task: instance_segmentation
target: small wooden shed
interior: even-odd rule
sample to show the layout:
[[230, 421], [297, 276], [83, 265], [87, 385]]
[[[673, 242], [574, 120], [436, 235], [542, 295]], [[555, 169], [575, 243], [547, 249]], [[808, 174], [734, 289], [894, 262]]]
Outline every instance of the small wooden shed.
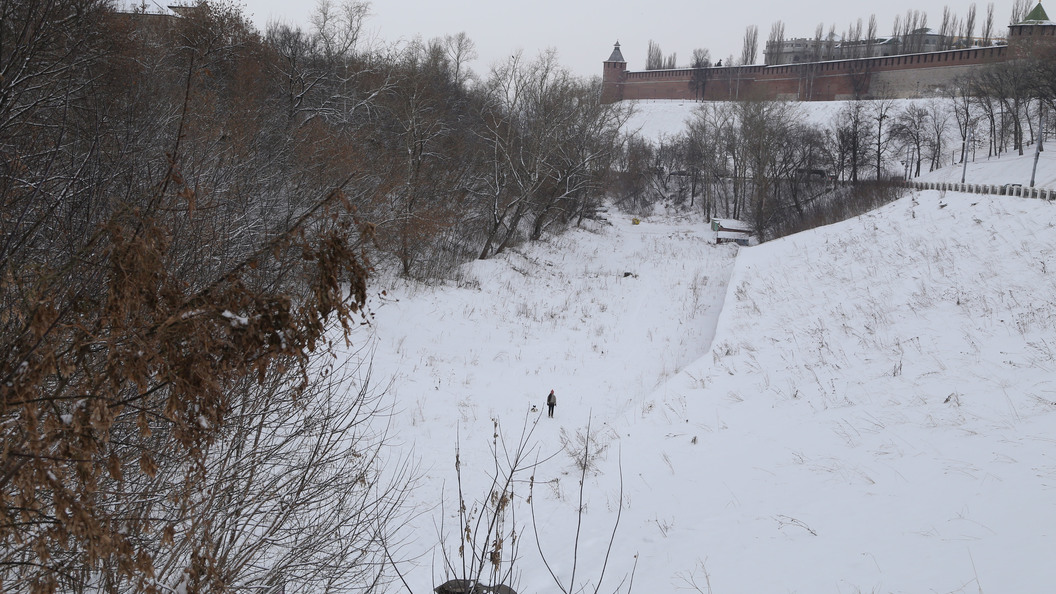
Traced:
[[738, 220], [732, 219], [711, 218], [711, 228], [716, 234], [716, 244], [729, 243], [735, 243], [746, 246], [749, 245], [750, 238], [753, 232], [752, 227], [748, 224]]
[[750, 236], [746, 234], [738, 232], [733, 232], [721, 231], [716, 233], [716, 244], [731, 243], [735, 243], [739, 245], [746, 246], [750, 245], [749, 240]]
[[747, 223], [734, 219], [712, 218], [711, 221], [711, 226], [712, 230], [718, 232], [722, 231], [731, 232], [739, 232], [751, 234], [753, 230], [751, 226]]
[[470, 580], [460, 579], [453, 579], [435, 588], [436, 594], [517, 594], [514, 590], [508, 586], [504, 585], [487, 586]]

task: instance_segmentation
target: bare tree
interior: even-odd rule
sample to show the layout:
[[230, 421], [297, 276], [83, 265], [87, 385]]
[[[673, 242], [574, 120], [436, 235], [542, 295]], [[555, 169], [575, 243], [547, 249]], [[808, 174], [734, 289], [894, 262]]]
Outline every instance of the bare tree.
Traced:
[[962, 148], [959, 162], [963, 162], [967, 157], [969, 135], [973, 132], [976, 127], [979, 118], [974, 109], [973, 90], [976, 86], [971, 74], [966, 78], [962, 79], [947, 89], [946, 94], [950, 107], [949, 111], [954, 115], [961, 141]]
[[566, 75], [558, 72], [555, 57], [552, 52], [542, 55], [536, 63], [525, 64], [522, 54], [518, 52], [504, 63], [494, 66], [486, 84], [488, 96], [482, 141], [487, 145], [491, 165], [477, 190], [488, 221], [487, 233], [478, 257], [483, 260], [502, 250], [515, 235], [528, 208], [531, 197], [546, 177], [541, 170], [545, 164], [542, 150], [555, 130], [545, 118], [538, 117], [531, 104], [542, 99], [542, 94], [536, 91], [564, 82]]
[[819, 23], [816, 28], [814, 38], [810, 41], [804, 64], [798, 71], [801, 79], [801, 88], [800, 99], [807, 100], [812, 100], [814, 97], [814, 85], [819, 68], [818, 62], [822, 61], [824, 53], [824, 45], [823, 41], [824, 31], [824, 23]]
[[529, 239], [537, 241], [550, 226], [570, 223], [573, 219], [580, 221], [597, 207], [603, 194], [604, 182], [622, 144], [621, 128], [632, 112], [632, 105], [604, 104], [600, 102], [600, 91], [595, 84], [573, 81], [564, 97], [551, 97], [552, 103], [563, 102], [563, 106], [553, 111], [550, 116], [564, 121], [565, 125], [556, 132], [549, 148], [549, 167], [546, 183], [533, 198], [531, 206], [532, 216]]
[[698, 48], [693, 50], [691, 58], [691, 68], [707, 68], [711, 66], [711, 60], [710, 51], [705, 48]]
[[919, 25], [916, 31], [916, 36], [917, 51], [919, 52], [926, 51], [927, 48], [926, 43], [928, 34], [930, 30], [928, 23], [928, 17], [927, 13], [922, 11], [920, 14]]
[[928, 23], [927, 14], [921, 11], [910, 9], [906, 14], [902, 21], [902, 30], [900, 35], [902, 42], [901, 53], [919, 53], [924, 51], [927, 38], [928, 28]]
[[[0, 433], [0, 582], [7, 591], [55, 592], [262, 589], [281, 579], [298, 589], [315, 590], [335, 581], [350, 590], [369, 591], [383, 573], [380, 542], [390, 538], [402, 480], [382, 481], [384, 433], [366, 431], [377, 404], [346, 395], [346, 389], [367, 384], [331, 362], [333, 341], [354, 340], [365, 305], [373, 230], [353, 210], [378, 199], [376, 180], [349, 165], [370, 166], [347, 110], [338, 126], [324, 117], [286, 118], [290, 62], [339, 54], [295, 33], [284, 37], [285, 56], [260, 38], [234, 8], [203, 4], [173, 20], [115, 16], [104, 2], [21, 2], [0, 14], [0, 30], [25, 32], [18, 45], [0, 44], [5, 70], [0, 80], [0, 150], [19, 167], [0, 170], [0, 192], [4, 205], [0, 250], [0, 298], [7, 313], [0, 320]], [[362, 447], [366, 457], [349, 458], [349, 447]]]
[[982, 113], [987, 122], [988, 156], [1000, 155], [1004, 150], [1004, 137], [1003, 128], [1004, 124], [1003, 109], [1001, 102], [991, 91], [991, 85], [990, 81], [981, 80], [978, 72], [968, 80], [972, 85], [969, 95]]
[[898, 52], [902, 54], [912, 53], [912, 41], [910, 37], [911, 25], [911, 21], [913, 14], [912, 10], [907, 10], [906, 14], [900, 19], [896, 18], [894, 23], [895, 29], [892, 34], [898, 38], [899, 47]]
[[614, 168], [614, 192], [618, 205], [626, 211], [635, 214], [644, 211], [652, 205], [652, 198], [650, 192], [652, 185], [651, 177], [655, 174], [654, 161], [655, 148], [653, 144], [637, 135], [633, 135], [625, 141], [618, 162]]
[[739, 122], [739, 137], [747, 166], [746, 177], [750, 184], [749, 193], [750, 211], [756, 231], [762, 238], [781, 211], [777, 188], [779, 182], [783, 148], [793, 142], [794, 123], [797, 116], [796, 107], [790, 103], [763, 101], [738, 102], [736, 111]]
[[778, 166], [778, 198], [781, 208], [774, 221], [767, 229], [767, 237], [775, 236], [775, 231], [785, 220], [805, 217], [812, 203], [829, 193], [831, 187], [828, 173], [825, 169], [830, 141], [823, 130], [796, 121], [790, 126], [786, 141], [781, 145]]
[[522, 233], [521, 225], [532, 218], [530, 237], [536, 237], [559, 211], [569, 212], [597, 187], [600, 168], [618, 147], [616, 131], [627, 113], [627, 107], [615, 104], [603, 106], [594, 95], [598, 90], [577, 81], [568, 70], [560, 67], [553, 51], [548, 51], [531, 63], [525, 63], [519, 54], [493, 69], [484, 89], [487, 95], [481, 140], [487, 147], [489, 166], [474, 190], [487, 227], [478, 258], [484, 259], [503, 250]]
[[712, 189], [714, 177], [719, 169], [716, 156], [715, 145], [711, 141], [712, 133], [708, 119], [698, 111], [692, 119], [688, 120], [683, 144], [684, 150], [684, 166], [689, 174], [689, 189], [690, 207], [695, 206], [698, 195], [703, 197], [701, 201], [705, 219], [710, 219], [715, 214]]
[[772, 25], [764, 53], [764, 57], [766, 65], [778, 65], [783, 63], [783, 49], [785, 34], [783, 21], [777, 21]]
[[[577, 572], [580, 567], [580, 539], [583, 528], [585, 512], [585, 489], [587, 473], [595, 468], [600, 452], [606, 448], [600, 444], [596, 433], [592, 432], [589, 418], [586, 427], [577, 437], [575, 441], [565, 439], [565, 450], [573, 459], [575, 467], [579, 472], [576, 524], [571, 551], [571, 568], [568, 577], [564, 579], [556, 573], [551, 565], [541, 541], [535, 514], [535, 498], [530, 495], [533, 529], [540, 555], [556, 586], [564, 594], [572, 594], [576, 592], [590, 591], [588, 582], [577, 582]], [[603, 586], [608, 568], [609, 559], [616, 537], [624, 504], [622, 465], [618, 471], [619, 481], [619, 490], [617, 498], [617, 513], [610, 535], [604, 557], [595, 579], [597, 584], [593, 589], [593, 594], [599, 594]], [[637, 555], [629, 575], [625, 575], [613, 593], [625, 592], [628, 594], [632, 591], [634, 571], [637, 563]], [[626, 591], [623, 587], [626, 582]]]
[[975, 2], [969, 6], [968, 12], [963, 22], [963, 26], [961, 31], [960, 36], [963, 41], [962, 45], [966, 48], [975, 46], [976, 42], [975, 38], [976, 16], [977, 12]]
[[946, 148], [949, 123], [952, 114], [945, 104], [937, 100], [930, 100], [925, 107], [927, 112], [926, 129], [929, 135], [928, 143], [931, 171], [941, 167]]
[[1056, 111], [1056, 62], [1053, 50], [1049, 48], [1044, 50], [1030, 61], [1035, 90], [1034, 92], [1040, 103]]
[[[579, 483], [579, 501], [572, 551], [573, 568], [567, 582], [553, 572], [549, 563], [549, 554], [539, 534], [535, 513], [538, 497], [535, 489], [538, 473], [563, 452], [541, 452], [533, 436], [540, 417], [528, 413], [517, 438], [510, 440], [498, 421], [493, 421], [491, 468], [487, 470], [488, 486], [483, 493], [475, 495], [466, 491], [466, 475], [474, 469], [465, 466], [461, 450], [461, 438], [456, 442], [455, 470], [459, 521], [454, 534], [449, 534], [442, 523], [440, 530], [445, 585], [453, 592], [513, 592], [521, 557], [519, 545], [523, 539], [524, 527], [517, 514], [525, 505], [529, 505], [537, 548], [543, 561], [561, 592], [583, 591], [588, 584], [578, 578], [580, 546], [579, 539], [585, 519], [585, 476], [597, 466], [603, 449], [589, 424], [578, 440], [563, 439], [564, 449], [572, 458], [575, 469], [584, 480]], [[619, 512], [603, 559], [597, 574], [596, 594], [605, 582], [609, 558], [619, 524]], [[633, 581], [633, 569], [630, 576], [625, 576], [615, 591], [630, 593]], [[623, 509], [621, 472], [619, 511]], [[438, 591], [450, 591], [442, 585]]]
[[956, 18], [947, 4], [943, 9], [942, 18], [939, 31], [939, 47], [936, 49], [943, 50], [949, 49], [952, 45], [953, 37], [956, 30]]
[[992, 41], [994, 22], [994, 4], [992, 2], [988, 4], [986, 17], [982, 25], [980, 35], [981, 39], [979, 45], [986, 47], [991, 45]]
[[650, 40], [648, 44], [646, 61], [645, 62], [645, 70], [656, 70], [664, 68], [664, 60], [662, 51], [658, 43], [652, 40]]
[[459, 522], [455, 529], [457, 544], [452, 552], [446, 528], [441, 524], [439, 539], [443, 548], [445, 580], [456, 580], [465, 586], [462, 591], [467, 592], [481, 591], [477, 585], [510, 587], [514, 585], [516, 562], [519, 557], [518, 548], [521, 529], [517, 516], [519, 506], [531, 497], [531, 474], [539, 463], [538, 448], [532, 437], [540, 417], [531, 420], [527, 414], [517, 441], [509, 441], [498, 422], [493, 420], [493, 437], [491, 442], [493, 465], [489, 471], [490, 483], [486, 492], [475, 496], [464, 491], [463, 468], [460, 439], [456, 441], [455, 464]]
[[862, 20], [859, 19], [855, 22], [850, 24], [844, 35], [842, 46], [841, 57], [845, 59], [862, 58]]
[[924, 150], [928, 137], [926, 128], [928, 113], [926, 109], [918, 105], [910, 104], [894, 116], [894, 121], [890, 128], [890, 136], [907, 149], [909, 164], [910, 174], [914, 177], [920, 176]]
[[646, 70], [672, 69], [676, 68], [677, 57], [675, 52], [665, 58], [659, 44], [650, 39], [649, 43], [645, 67]]
[[876, 53], [876, 47], [878, 32], [878, 24], [875, 14], [871, 14], [868, 23], [865, 35], [866, 46], [865, 57], [873, 57]]
[[819, 23], [816, 27], [810, 54], [809, 55], [809, 62], [817, 62], [825, 59], [824, 47], [823, 40], [825, 39], [824, 34], [824, 23]]
[[740, 63], [744, 65], [756, 64], [758, 49], [758, 28], [754, 25], [749, 25], [746, 29], [743, 41]]
[[[1024, 150], [1024, 134], [1025, 120], [1029, 121], [1029, 111], [1030, 103], [1037, 91], [1036, 86], [1035, 70], [1029, 60], [1012, 60], [996, 66], [989, 66], [978, 71], [974, 79], [975, 84], [974, 93], [978, 99], [977, 103], [984, 108], [992, 122], [992, 136], [998, 140], [996, 148], [1003, 151], [1007, 137], [1011, 137], [1013, 149], [1022, 155]], [[995, 102], [998, 112], [994, 111]]]
[[447, 35], [444, 39], [444, 46], [449, 60], [454, 69], [453, 76], [455, 83], [461, 87], [465, 87], [466, 83], [474, 76], [466, 64], [478, 57], [475, 44], [464, 31], [453, 35]]
[[1033, 0], [1015, 0], [1012, 6], [1009, 24], [1014, 25], [1023, 22], [1030, 10]]
[[269, 25], [265, 38], [270, 48], [277, 52], [282, 59], [272, 67], [279, 71], [287, 117], [286, 126], [299, 127], [317, 117], [354, 126], [359, 113], [380, 90], [375, 87], [361, 94], [363, 88], [356, 81], [373, 76], [355, 56], [368, 10], [368, 5], [352, 1], [336, 4], [331, 0], [325, 0], [317, 5], [310, 18], [313, 27], [308, 31], [274, 23]]
[[352, 55], [360, 38], [365, 19], [369, 12], [369, 3], [347, 0], [337, 3], [332, 0], [319, 0], [309, 20], [319, 37], [322, 52], [326, 59], [332, 62], [342, 61]]
[[707, 82], [710, 77], [710, 71], [711, 63], [710, 50], [699, 48], [693, 51], [691, 62], [691, 67], [693, 71], [690, 82], [690, 87], [693, 91], [696, 98], [702, 101], [705, 96]]
[[874, 142], [873, 146], [876, 168], [876, 180], [881, 180], [883, 176], [883, 163], [888, 149], [890, 138], [889, 132], [885, 126], [885, 122], [889, 120], [896, 105], [895, 101], [887, 96], [883, 95], [871, 102], [871, 117], [876, 124], [876, 133], [873, 138]]
[[869, 115], [865, 101], [857, 100], [846, 104], [837, 115], [833, 123], [833, 136], [836, 142], [835, 149], [833, 153], [833, 168], [841, 179], [848, 179], [853, 183], [857, 183], [861, 172], [865, 167], [867, 162], [869, 147], [873, 139], [872, 133], [873, 127], [868, 123]]
[[837, 59], [836, 53], [837, 45], [837, 37], [835, 28], [835, 24], [831, 24], [825, 42], [825, 54], [824, 59], [829, 60]]
[[454, 227], [468, 199], [470, 179], [481, 161], [463, 122], [460, 126], [459, 119], [468, 119], [463, 107], [465, 90], [458, 78], [465, 76], [460, 65], [449, 58], [451, 46], [447, 41], [439, 39], [426, 43], [416, 40], [405, 47], [394, 67], [392, 88], [379, 99], [386, 117], [378, 120], [391, 126], [391, 151], [394, 156], [390, 174], [391, 184], [386, 212], [375, 222], [383, 232], [378, 245], [395, 256], [404, 275], [420, 277], [435, 270], [426, 268], [447, 230]]
[[[413, 471], [393, 457], [383, 427], [374, 422], [391, 412], [371, 386], [367, 358], [358, 353], [349, 367], [324, 358], [313, 363], [311, 386], [297, 398], [297, 406], [288, 405], [295, 387], [279, 374], [272, 374], [263, 384], [245, 383], [235, 393], [229, 430], [208, 447], [202, 468], [180, 460], [160, 459], [158, 473], [134, 492], [173, 493], [189, 488], [192, 494], [189, 504], [158, 498], [137, 498], [119, 485], [114, 486], [134, 504], [126, 509], [130, 517], [149, 517], [162, 524], [169, 522], [184, 528], [171, 531], [171, 543], [137, 533], [136, 546], [153, 554], [157, 582], [174, 586], [189, 579], [184, 569], [199, 566], [205, 570], [190, 584], [224, 584], [226, 588], [308, 590], [323, 586], [332, 591], [376, 591], [394, 577], [389, 566], [400, 545], [395, 531], [404, 515], [400, 507]], [[117, 566], [101, 570], [100, 580], [112, 579]], [[185, 485], [189, 475], [195, 479], [189, 487]]]

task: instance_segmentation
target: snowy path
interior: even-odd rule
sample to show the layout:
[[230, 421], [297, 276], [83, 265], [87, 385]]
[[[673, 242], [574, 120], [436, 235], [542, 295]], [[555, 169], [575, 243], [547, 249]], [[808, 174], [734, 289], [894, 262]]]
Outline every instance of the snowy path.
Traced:
[[[435, 547], [439, 525], [453, 531], [454, 446], [460, 435], [465, 492], [472, 502], [487, 497], [494, 418], [515, 438], [529, 410], [553, 387], [559, 398], [556, 420], [541, 418], [534, 436], [541, 457], [558, 453], [534, 472], [541, 541], [558, 576], [571, 575], [579, 476], [560, 442], [577, 439], [589, 417], [603, 452], [587, 476], [577, 587], [597, 579], [623, 490], [622, 520], [603, 589], [611, 593], [636, 563], [635, 592], [797, 592], [1048, 592], [1056, 581], [1056, 568], [1047, 559], [1056, 545], [1056, 470], [1052, 448], [1056, 429], [1056, 208], [1050, 201], [932, 192], [912, 195], [867, 215], [745, 250], [710, 245], [704, 224], [654, 220], [638, 225], [612, 214], [612, 225], [522, 247], [497, 260], [471, 263], [458, 287], [389, 292], [396, 300], [377, 306], [375, 378], [395, 378], [389, 390], [401, 410], [393, 421], [394, 435], [412, 445], [421, 462], [422, 480], [412, 497], [418, 517], [403, 553], [423, 553], [409, 577], [416, 592], [427, 592], [443, 573]], [[555, 592], [553, 580], [539, 561], [524, 500], [517, 498], [520, 556], [515, 585], [520, 594]], [[439, 516], [442, 492], [448, 517]]]
[[[449, 426], [457, 419], [463, 422], [513, 415], [517, 420], [531, 404], [540, 404], [550, 388], [557, 391], [563, 418], [590, 410], [619, 412], [708, 351], [737, 248], [712, 245], [712, 234], [703, 222], [632, 224], [627, 216], [613, 215], [610, 224], [593, 231], [577, 230], [559, 238], [526, 246], [494, 260], [469, 264], [458, 287], [431, 289], [389, 289], [389, 302], [374, 307], [378, 339], [377, 372], [399, 378], [390, 391], [403, 406], [429, 410], [432, 419]], [[628, 352], [639, 353], [632, 366], [625, 358]], [[453, 417], [445, 411], [453, 407], [462, 411]]]
[[[508, 434], [518, 433], [532, 404], [545, 411], [544, 396], [553, 388], [560, 399], [555, 420], [543, 419], [534, 435], [544, 456], [559, 451], [562, 435], [572, 435], [590, 420], [599, 428], [623, 418], [636, 418], [651, 392], [708, 352], [738, 248], [716, 245], [705, 221], [643, 221], [636, 226], [628, 215], [611, 213], [607, 223], [519, 247], [498, 258], [467, 264], [457, 286], [434, 288], [389, 287], [387, 297], [374, 303], [376, 337], [374, 371], [376, 382], [395, 378], [388, 390], [400, 412], [394, 420], [394, 435], [415, 448], [428, 487], [414, 494], [420, 509], [438, 505], [439, 484], [454, 484], [453, 463], [456, 431], [462, 442], [462, 467], [479, 471], [466, 488], [469, 495], [485, 494], [493, 418], [499, 420]], [[423, 547], [436, 542], [433, 516], [422, 523]], [[563, 455], [548, 468], [553, 475], [567, 473], [570, 461]], [[428, 566], [415, 577], [430, 580]]]

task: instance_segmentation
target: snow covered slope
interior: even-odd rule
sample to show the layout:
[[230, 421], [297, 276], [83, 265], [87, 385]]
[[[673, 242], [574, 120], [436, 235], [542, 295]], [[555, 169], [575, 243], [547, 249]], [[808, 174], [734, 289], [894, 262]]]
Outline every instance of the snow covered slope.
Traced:
[[[387, 296], [375, 300], [374, 378], [397, 403], [391, 433], [420, 460], [421, 479], [411, 498], [417, 513], [398, 552], [417, 560], [402, 567], [414, 592], [427, 592], [445, 578], [437, 534], [458, 532], [455, 450], [457, 440], [468, 506], [489, 497], [495, 420], [510, 444], [528, 418], [539, 466], [532, 471], [539, 538], [557, 577], [567, 582], [576, 562], [576, 587], [596, 585], [623, 492], [622, 514], [601, 591], [611, 592], [633, 572], [633, 592], [961, 592], [1049, 592], [1056, 580], [1050, 553], [1056, 548], [1056, 204], [1037, 200], [924, 191], [853, 220], [750, 248], [713, 245], [705, 221], [655, 215], [637, 224], [613, 211], [607, 223], [523, 246], [493, 260], [470, 263], [450, 286], [425, 289], [390, 283]], [[515, 588], [522, 594], [559, 591], [537, 553], [524, 484], [513, 502], [519, 543]], [[578, 473], [562, 442], [575, 443], [588, 424], [603, 447], [587, 475], [579, 559], [573, 556], [578, 503]], [[559, 395], [556, 419], [545, 418], [543, 400], [551, 388]]]
[[[947, 166], [931, 172], [925, 172], [916, 180], [937, 182], [960, 183], [964, 173], [965, 183], [1010, 184], [1018, 184], [1028, 188], [1034, 168], [1034, 149], [1032, 148], [1021, 157], [1013, 153], [987, 159], [984, 150], [982, 155], [976, 154], [973, 161], [971, 156], [966, 168], [959, 164]], [[1056, 154], [1051, 150], [1040, 152], [1035, 177], [1035, 188], [1056, 189]]]
[[861, 218], [741, 251], [711, 353], [649, 397], [638, 422], [623, 437], [623, 451], [636, 451], [641, 480], [631, 492], [630, 528], [657, 583], [674, 585], [696, 563], [698, 579], [705, 563], [714, 592], [1046, 592], [1056, 580], [1056, 569], [1047, 559], [1056, 542], [1056, 250], [1056, 208], [1046, 202], [924, 192]]
[[[457, 478], [454, 469], [456, 443], [460, 443], [465, 497], [483, 499], [489, 495], [494, 420], [515, 441], [527, 417], [538, 424], [531, 443], [548, 462], [538, 472], [541, 530], [570, 544], [574, 515], [574, 461], [562, 451], [562, 440], [573, 441], [591, 417], [606, 436], [614, 435], [606, 423], [633, 417], [656, 388], [707, 354], [738, 248], [732, 245], [714, 246], [714, 235], [704, 221], [657, 218], [634, 223], [631, 218], [613, 211], [605, 222], [514, 249], [496, 259], [466, 264], [459, 282], [440, 288], [409, 287], [401, 282], [388, 287], [386, 297], [374, 299], [373, 377], [378, 386], [385, 384], [399, 411], [392, 421], [392, 434], [421, 460], [422, 481], [411, 497], [421, 515], [410, 529], [406, 555], [423, 554], [417, 571], [407, 569], [417, 592], [427, 592], [444, 577], [439, 554], [435, 551], [440, 527], [457, 533]], [[517, 590], [523, 593], [553, 590], [527, 533]], [[618, 482], [615, 472], [595, 478], [606, 487], [592, 490], [595, 497], [611, 498]], [[558, 401], [556, 419], [545, 419], [545, 395], [554, 388]], [[605, 535], [611, 526], [612, 516], [605, 512], [591, 518]], [[591, 566], [600, 567], [600, 560], [586, 551]], [[445, 495], [446, 514], [440, 511], [440, 493]], [[518, 522], [527, 521], [526, 510], [521, 510]], [[617, 509], [615, 502], [597, 511]], [[518, 534], [531, 530], [527, 525], [518, 527]], [[614, 470], [615, 457], [605, 471]]]

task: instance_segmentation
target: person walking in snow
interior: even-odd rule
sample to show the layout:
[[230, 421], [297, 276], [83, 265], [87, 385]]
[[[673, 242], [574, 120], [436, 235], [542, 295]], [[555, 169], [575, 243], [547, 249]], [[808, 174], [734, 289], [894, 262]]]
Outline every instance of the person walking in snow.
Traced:
[[551, 390], [547, 398], [548, 416], [552, 418], [554, 415], [554, 409], [556, 405], [557, 401], [556, 396], [554, 390]]

